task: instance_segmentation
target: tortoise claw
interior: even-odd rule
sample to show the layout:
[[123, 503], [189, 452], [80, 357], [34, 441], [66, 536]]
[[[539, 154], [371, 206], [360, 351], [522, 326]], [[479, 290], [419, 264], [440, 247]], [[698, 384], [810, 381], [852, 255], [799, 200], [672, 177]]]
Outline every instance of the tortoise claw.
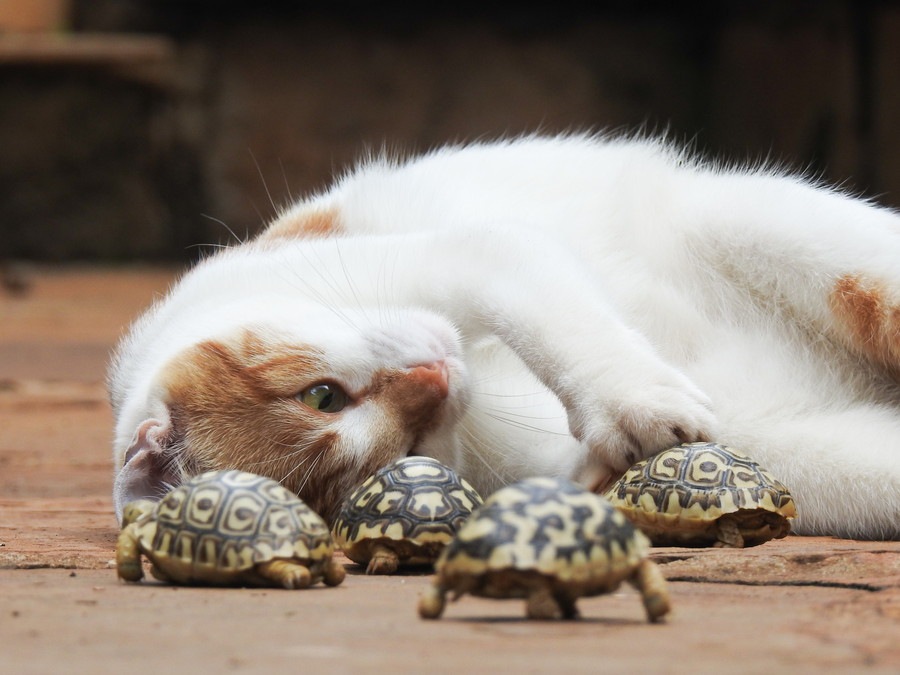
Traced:
[[390, 549], [381, 545], [375, 547], [372, 557], [368, 563], [366, 570], [366, 574], [370, 575], [381, 574], [393, 574], [399, 568], [399, 559], [396, 553]]

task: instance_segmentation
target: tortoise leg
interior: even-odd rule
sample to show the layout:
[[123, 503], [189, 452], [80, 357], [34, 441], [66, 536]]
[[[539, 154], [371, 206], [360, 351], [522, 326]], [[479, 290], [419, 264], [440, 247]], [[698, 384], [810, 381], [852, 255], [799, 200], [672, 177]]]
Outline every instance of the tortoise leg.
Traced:
[[428, 619], [436, 619], [441, 617], [445, 607], [445, 602], [444, 591], [439, 585], [435, 584], [428, 588], [420, 599], [418, 606], [418, 611], [421, 618]]
[[121, 531], [118, 538], [116, 550], [117, 572], [118, 576], [125, 581], [138, 582], [143, 578], [144, 574], [141, 563], [141, 555], [136, 534], [136, 527], [131, 523]]
[[301, 589], [309, 587], [312, 583], [312, 576], [308, 568], [292, 561], [277, 559], [257, 564], [255, 570], [258, 575], [278, 585], [288, 589]]
[[336, 561], [330, 559], [325, 565], [323, 572], [323, 580], [326, 585], [331, 586], [336, 586], [340, 584], [344, 581], [346, 574], [344, 566]]
[[746, 545], [737, 523], [734, 519], [727, 515], [720, 517], [718, 522], [717, 535], [717, 540], [712, 547], [721, 547], [742, 548]]
[[555, 599], [561, 611], [562, 618], [568, 620], [578, 619], [580, 614], [576, 606], [576, 599], [564, 594], [556, 594]]
[[658, 566], [649, 559], [644, 559], [638, 566], [633, 575], [628, 581], [641, 593], [643, 602], [649, 621], [656, 622], [671, 610], [666, 581]]
[[559, 618], [561, 615], [565, 616], [565, 610], [561, 608], [556, 599], [549, 588], [542, 587], [532, 590], [528, 597], [526, 604], [526, 614], [529, 619], [546, 620]]
[[399, 559], [396, 553], [390, 549], [380, 544], [374, 547], [373, 554], [368, 563], [366, 574], [372, 575], [375, 574], [393, 574], [397, 569], [399, 565]]

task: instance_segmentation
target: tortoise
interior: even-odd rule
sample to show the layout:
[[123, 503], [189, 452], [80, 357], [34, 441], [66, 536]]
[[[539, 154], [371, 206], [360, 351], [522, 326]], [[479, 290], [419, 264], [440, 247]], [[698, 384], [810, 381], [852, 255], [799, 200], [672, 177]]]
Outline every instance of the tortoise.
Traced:
[[526, 614], [529, 619], [578, 618], [576, 598], [612, 592], [625, 580], [640, 591], [647, 617], [652, 622], [658, 621], [671, 609], [666, 584], [658, 567], [648, 557], [650, 543], [630, 522], [603, 497], [564, 479], [540, 477], [523, 480], [501, 489], [490, 496], [462, 527], [435, 564], [436, 573], [433, 583], [420, 599], [418, 609], [421, 618], [436, 619], [442, 615], [445, 605], [445, 593], [451, 592], [455, 601], [463, 594], [499, 599], [522, 598], [526, 599]]
[[476, 490], [453, 470], [433, 458], [422, 456], [408, 456], [395, 461], [379, 470], [347, 496], [331, 529], [336, 542], [351, 560], [366, 567], [366, 574], [392, 574], [402, 565], [431, 565], [460, 526], [482, 500]]
[[282, 586], [289, 589], [306, 588], [321, 579], [329, 586], [339, 585], [346, 575], [343, 566], [332, 560], [333, 542], [325, 522], [298, 497], [275, 481], [255, 474], [234, 470], [205, 472], [174, 488], [159, 501], [139, 500], [128, 504], [123, 513], [123, 527], [117, 543], [117, 576], [127, 581], [140, 581], [143, 577], [141, 554], [152, 562], [151, 573], [158, 580], [172, 583], [209, 585]]
[[796, 516], [796, 506], [788, 489], [754, 460], [728, 446], [709, 441], [679, 445], [633, 465], [606, 493], [606, 497], [646, 534], [654, 545], [733, 547], [750, 547], [790, 533], [790, 519]]

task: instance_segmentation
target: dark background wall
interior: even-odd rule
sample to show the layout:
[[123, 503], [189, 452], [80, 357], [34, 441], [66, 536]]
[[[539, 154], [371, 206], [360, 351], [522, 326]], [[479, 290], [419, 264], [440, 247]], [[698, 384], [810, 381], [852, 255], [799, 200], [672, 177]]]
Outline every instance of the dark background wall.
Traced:
[[663, 131], [709, 155], [736, 160], [776, 159], [819, 174], [896, 207], [900, 201], [900, 5], [888, 1], [596, 2], [584, 8], [563, 1], [534, 8], [435, 3], [179, 0], [74, 0], [62, 32], [34, 35], [0, 34], [0, 260], [181, 260], [198, 254], [192, 244], [228, 241], [226, 225], [241, 237], [258, 230], [281, 203], [320, 187], [367, 148], [424, 149], [449, 141], [485, 138], [536, 130], [645, 129]]

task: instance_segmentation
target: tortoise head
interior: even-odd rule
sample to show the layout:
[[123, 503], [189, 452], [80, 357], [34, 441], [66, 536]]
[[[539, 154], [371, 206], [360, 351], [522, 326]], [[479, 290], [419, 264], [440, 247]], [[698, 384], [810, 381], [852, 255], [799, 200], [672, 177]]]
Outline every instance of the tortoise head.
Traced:
[[149, 499], [140, 499], [128, 503], [123, 509], [122, 520], [122, 526], [123, 528], [136, 521], [143, 515], [151, 513], [156, 506], [157, 502]]

